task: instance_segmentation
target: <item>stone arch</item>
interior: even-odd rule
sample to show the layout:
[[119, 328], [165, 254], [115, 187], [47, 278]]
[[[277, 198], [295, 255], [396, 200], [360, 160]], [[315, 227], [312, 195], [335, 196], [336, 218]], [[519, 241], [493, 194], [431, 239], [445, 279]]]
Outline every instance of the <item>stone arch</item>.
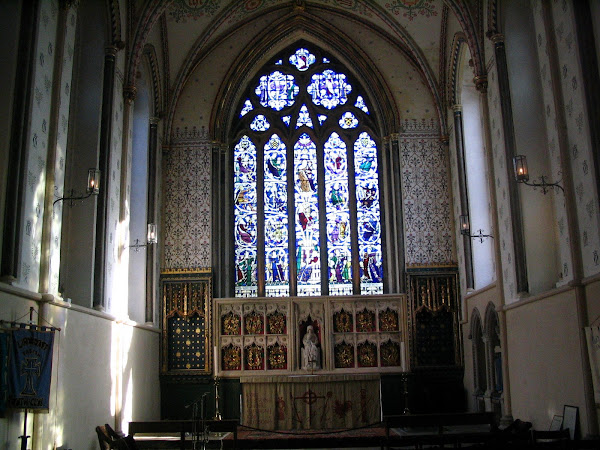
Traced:
[[461, 77], [460, 76], [461, 70], [460, 66], [463, 58], [463, 54], [465, 50], [466, 38], [465, 34], [461, 32], [458, 32], [454, 35], [451, 47], [449, 62], [450, 69], [449, 74], [449, 79], [447, 85], [448, 88], [447, 97], [449, 101], [449, 106], [460, 104]]
[[215, 140], [225, 142], [233, 115], [233, 107], [237, 102], [241, 94], [242, 86], [246, 86], [249, 73], [253, 73], [253, 68], [259, 67], [267, 54], [272, 54], [301, 38], [325, 49], [341, 59], [349, 67], [353, 67], [356, 77], [362, 80], [375, 110], [375, 116], [379, 118], [379, 132], [382, 137], [397, 131], [400, 121], [399, 112], [393, 101], [393, 97], [387, 86], [381, 81], [383, 77], [374, 69], [375, 65], [357, 46], [352, 45], [352, 40], [341, 32], [317, 17], [304, 15], [296, 15], [281, 22], [249, 43], [247, 53], [234, 64], [220, 90], [211, 116], [210, 129]]
[[[484, 334], [487, 338], [486, 346], [488, 347], [488, 384], [489, 388], [495, 392], [501, 391], [501, 364], [498, 368], [496, 365], [501, 362], [501, 351], [500, 327], [498, 314], [494, 303], [490, 302], [486, 308], [484, 323]], [[495, 358], [500, 357], [499, 361]], [[499, 356], [495, 354], [500, 353]]]
[[146, 44], [144, 47], [144, 56], [149, 68], [149, 74], [151, 79], [152, 93], [153, 100], [151, 114], [154, 117], [161, 117], [163, 113], [163, 96], [161, 86], [162, 86], [160, 69], [155, 47], [151, 44]]
[[487, 389], [485, 347], [485, 335], [483, 329], [481, 317], [478, 309], [474, 308], [471, 314], [471, 326], [469, 338], [472, 344], [473, 366], [474, 394], [476, 398], [476, 406], [479, 411], [485, 411], [485, 405], [483, 397]]

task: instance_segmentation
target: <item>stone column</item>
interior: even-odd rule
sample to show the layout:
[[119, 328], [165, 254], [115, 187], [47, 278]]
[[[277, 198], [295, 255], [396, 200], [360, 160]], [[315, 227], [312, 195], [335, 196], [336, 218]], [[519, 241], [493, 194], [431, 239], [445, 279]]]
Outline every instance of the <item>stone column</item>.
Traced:
[[[460, 214], [468, 216], [470, 221], [470, 215], [468, 197], [464, 139], [463, 132], [463, 128], [462, 105], [453, 105], [454, 117], [454, 126], [455, 134], [458, 175], [459, 193], [459, 202]], [[472, 243], [470, 235], [462, 235], [464, 253], [466, 284], [467, 289], [474, 289], [473, 263], [472, 256]]]
[[118, 48], [113, 45], [106, 47], [105, 52], [103, 83], [102, 105], [99, 147], [99, 168], [101, 172], [99, 187], [100, 191], [97, 200], [94, 266], [93, 289], [93, 308], [104, 312], [106, 299], [104, 294], [107, 244], [106, 239], [108, 204], [108, 187], [110, 163], [110, 149], [112, 130], [113, 100], [115, 76], [115, 64]]
[[43, 224], [41, 246], [39, 292], [44, 293], [50, 292], [50, 267], [52, 231], [52, 225], [54, 213], [53, 203], [54, 199], [56, 160], [57, 156], [57, 139], [60, 111], [64, 50], [67, 28], [67, 18], [69, 11], [69, 5], [65, 2], [61, 2], [61, 7], [59, 11], [57, 26], [56, 49], [54, 64], [53, 84], [48, 134], [48, 147], [46, 169], [46, 190], [44, 200]]
[[[513, 422], [512, 412], [512, 406], [510, 394], [510, 381], [508, 359], [509, 350], [507, 337], [506, 314], [504, 307], [505, 303], [504, 286], [501, 261], [500, 236], [497, 236], [494, 240], [495, 273], [496, 277], [496, 287], [500, 301], [498, 312], [498, 316], [500, 331], [500, 339], [502, 351], [503, 401], [503, 415], [501, 419], [501, 425], [507, 425]], [[490, 175], [488, 181], [492, 214], [492, 225], [497, 235], [500, 229], [498, 221], [496, 189], [494, 183], [495, 178], [490, 128], [489, 126], [490, 120], [489, 105], [487, 93], [487, 76], [481, 75], [474, 78], [476, 88], [480, 93], [481, 112], [483, 116], [483, 126], [485, 151], [488, 170]]]
[[516, 143], [513, 122], [511, 98], [504, 41], [504, 35], [497, 33], [490, 36], [494, 46], [497, 72], [498, 76], [499, 93], [502, 115], [502, 120], [505, 143], [505, 163], [508, 179], [508, 194], [510, 198], [511, 212], [511, 225], [513, 237], [515, 270], [516, 274], [517, 293], [528, 293], [528, 283], [522, 219], [521, 204], [513, 171], [513, 158], [516, 153]]
[[384, 293], [398, 293], [397, 282], [398, 275], [397, 264], [397, 244], [396, 239], [394, 203], [393, 199], [396, 194], [392, 181], [391, 152], [391, 138], [388, 136], [383, 139], [383, 151], [380, 152], [382, 156], [380, 165], [381, 169], [381, 177], [382, 181], [380, 187], [382, 202], [381, 213], [382, 211], [382, 229], [385, 230], [385, 238], [384, 267]]
[[[156, 117], [150, 118], [148, 149], [148, 181], [147, 204], [147, 222], [157, 224], [156, 186], [158, 177], [157, 163], [158, 153], [158, 123], [160, 119]], [[145, 320], [147, 324], [154, 324], [154, 313], [156, 284], [155, 271], [155, 263], [157, 255], [157, 245], [148, 245], [146, 255], [146, 305]]]
[[399, 141], [400, 137], [398, 133], [395, 133], [390, 136], [391, 140], [391, 173], [392, 191], [393, 213], [393, 223], [395, 235], [395, 247], [393, 251], [396, 255], [396, 268], [397, 272], [396, 279], [396, 293], [406, 293], [405, 264], [404, 222], [403, 211], [403, 205], [402, 182]]
[[35, 48], [40, 0], [22, 2], [21, 11], [21, 19], [17, 60], [18, 74], [15, 78], [14, 95], [12, 114], [11, 136], [9, 147], [8, 163], [11, 174], [11, 182], [7, 184], [5, 202], [2, 255], [0, 277], [3, 281], [12, 282], [16, 281], [19, 270], [21, 237], [23, 225], [22, 221], [25, 190], [29, 119], [31, 118], [32, 87], [35, 63]]

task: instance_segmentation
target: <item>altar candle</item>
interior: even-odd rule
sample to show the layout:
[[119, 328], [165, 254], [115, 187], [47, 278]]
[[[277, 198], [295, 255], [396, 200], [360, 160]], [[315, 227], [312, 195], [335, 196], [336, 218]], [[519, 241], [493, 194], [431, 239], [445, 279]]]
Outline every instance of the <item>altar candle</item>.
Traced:
[[218, 365], [218, 354], [217, 347], [215, 344], [214, 349], [214, 372], [216, 376]]

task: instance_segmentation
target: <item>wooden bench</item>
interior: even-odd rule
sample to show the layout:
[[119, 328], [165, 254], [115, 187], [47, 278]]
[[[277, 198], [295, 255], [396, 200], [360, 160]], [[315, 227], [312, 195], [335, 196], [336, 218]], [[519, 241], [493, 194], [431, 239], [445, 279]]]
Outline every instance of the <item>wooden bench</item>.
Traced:
[[[186, 439], [186, 435], [195, 432], [201, 432], [202, 422], [190, 420], [158, 420], [154, 421], [134, 421], [129, 423], [129, 433], [136, 441], [140, 443], [140, 447], [150, 448], [152, 447], [159, 448], [172, 445], [174, 449], [178, 447], [182, 450], [186, 448], [186, 440], [190, 448], [191, 439]], [[226, 419], [228, 420], [205, 420], [204, 424], [210, 432], [229, 432], [233, 433], [233, 447], [235, 450], [237, 443], [237, 432], [238, 420]], [[136, 435], [144, 434], [147, 436], [139, 436], [136, 439]]]
[[430, 414], [411, 414], [388, 416], [384, 417], [387, 447], [394, 444], [399, 445], [412, 445], [416, 448], [420, 448], [424, 445], [431, 445], [442, 446], [449, 444], [459, 448], [463, 444], [486, 443], [494, 439], [498, 439], [499, 435], [494, 413], [490, 412], [483, 413], [452, 413]]

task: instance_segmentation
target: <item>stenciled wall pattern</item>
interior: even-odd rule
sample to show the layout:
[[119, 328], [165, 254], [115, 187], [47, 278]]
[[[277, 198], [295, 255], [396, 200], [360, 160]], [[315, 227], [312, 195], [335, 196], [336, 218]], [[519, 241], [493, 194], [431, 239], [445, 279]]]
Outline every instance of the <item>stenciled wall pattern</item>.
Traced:
[[[533, 13], [537, 39], [537, 51], [542, 83], [541, 83], [545, 108], [545, 119], [548, 142], [548, 158], [552, 172], [552, 180], [561, 180], [562, 167], [559, 144], [559, 127], [557, 121], [556, 103], [554, 98], [552, 74], [551, 74], [547, 39], [541, 6], [539, 2], [534, 2]], [[573, 279], [569, 238], [565, 202], [565, 196], [561, 193], [555, 193], [554, 198], [554, 208], [559, 238], [560, 263], [562, 278], [558, 283], [563, 284]]]
[[457, 263], [454, 252], [451, 219], [449, 167], [447, 148], [440, 138], [438, 124], [433, 121], [404, 120], [399, 138], [402, 180], [402, 190], [404, 209], [405, 257], [407, 266], [424, 265], [444, 265]]
[[211, 266], [211, 164], [212, 146], [204, 129], [200, 130], [177, 129], [171, 146], [163, 148], [163, 187], [164, 253], [163, 269], [174, 269], [207, 268]]
[[19, 284], [23, 287], [32, 291], [37, 291], [40, 277], [41, 244], [44, 204], [49, 125], [52, 95], [53, 73], [55, 58], [56, 32], [59, 9], [57, 0], [41, 2], [39, 14], [40, 24], [38, 31], [34, 65], [34, 76], [28, 146], [27, 151], [28, 157], [26, 169], [26, 179], [24, 213]]
[[[451, 190], [452, 194], [453, 216], [456, 220], [461, 215], [460, 206], [459, 188], [456, 144], [454, 130], [454, 125], [449, 126], [449, 161], [451, 172]], [[465, 263], [465, 259], [464, 242], [460, 233], [459, 227], [455, 227], [455, 232], [457, 261], [460, 269], [459, 274], [460, 292], [466, 293], [467, 289]], [[448, 118], [449, 122], [453, 122], [454, 119], [451, 113]]]
[[108, 177], [108, 197], [106, 249], [106, 309], [110, 312], [116, 312], [113, 302], [120, 291], [118, 287], [123, 285], [119, 275], [126, 277], [125, 271], [118, 272], [120, 241], [122, 229], [119, 225], [120, 216], [122, 155], [124, 102], [123, 95], [123, 73], [121, 69], [124, 65], [118, 58], [114, 88], [113, 101], [112, 128], [110, 142], [110, 162], [109, 173], [100, 175]]
[[[488, 89], [490, 130], [491, 134], [492, 150], [495, 177], [494, 186], [496, 190], [498, 222], [499, 229], [497, 239], [499, 238], [503, 280], [506, 303], [516, 302], [516, 276], [513, 249], [514, 249], [508, 184], [509, 180], [506, 165], [506, 160], [504, 134], [502, 124], [502, 117], [499, 87], [497, 76], [496, 60], [492, 59], [488, 65]], [[493, 45], [490, 40], [486, 40], [486, 54], [494, 54]]]
[[578, 219], [583, 265], [583, 276], [587, 277], [598, 273], [600, 269], [600, 223], [597, 198], [598, 193], [595, 188], [594, 177], [592, 148], [586, 110], [585, 95], [582, 76], [578, 56], [573, 6], [571, 2], [561, 1], [552, 1], [552, 14], [554, 18], [554, 32], [556, 41], [561, 80], [572, 172], [574, 183], [576, 199], [575, 205]]
[[[54, 190], [55, 195], [62, 197], [64, 192], [65, 168], [70, 107], [74, 51], [75, 34], [77, 22], [77, 13], [75, 8], [71, 8], [68, 14], [66, 24], [62, 70], [60, 87], [55, 85], [55, 89], [60, 89], [60, 103], [58, 113], [58, 122], [56, 140], [56, 157], [54, 164], [55, 185]], [[50, 293], [58, 294], [59, 280], [62, 215], [64, 203], [59, 202], [54, 205], [51, 232], [50, 252], [49, 289]]]

